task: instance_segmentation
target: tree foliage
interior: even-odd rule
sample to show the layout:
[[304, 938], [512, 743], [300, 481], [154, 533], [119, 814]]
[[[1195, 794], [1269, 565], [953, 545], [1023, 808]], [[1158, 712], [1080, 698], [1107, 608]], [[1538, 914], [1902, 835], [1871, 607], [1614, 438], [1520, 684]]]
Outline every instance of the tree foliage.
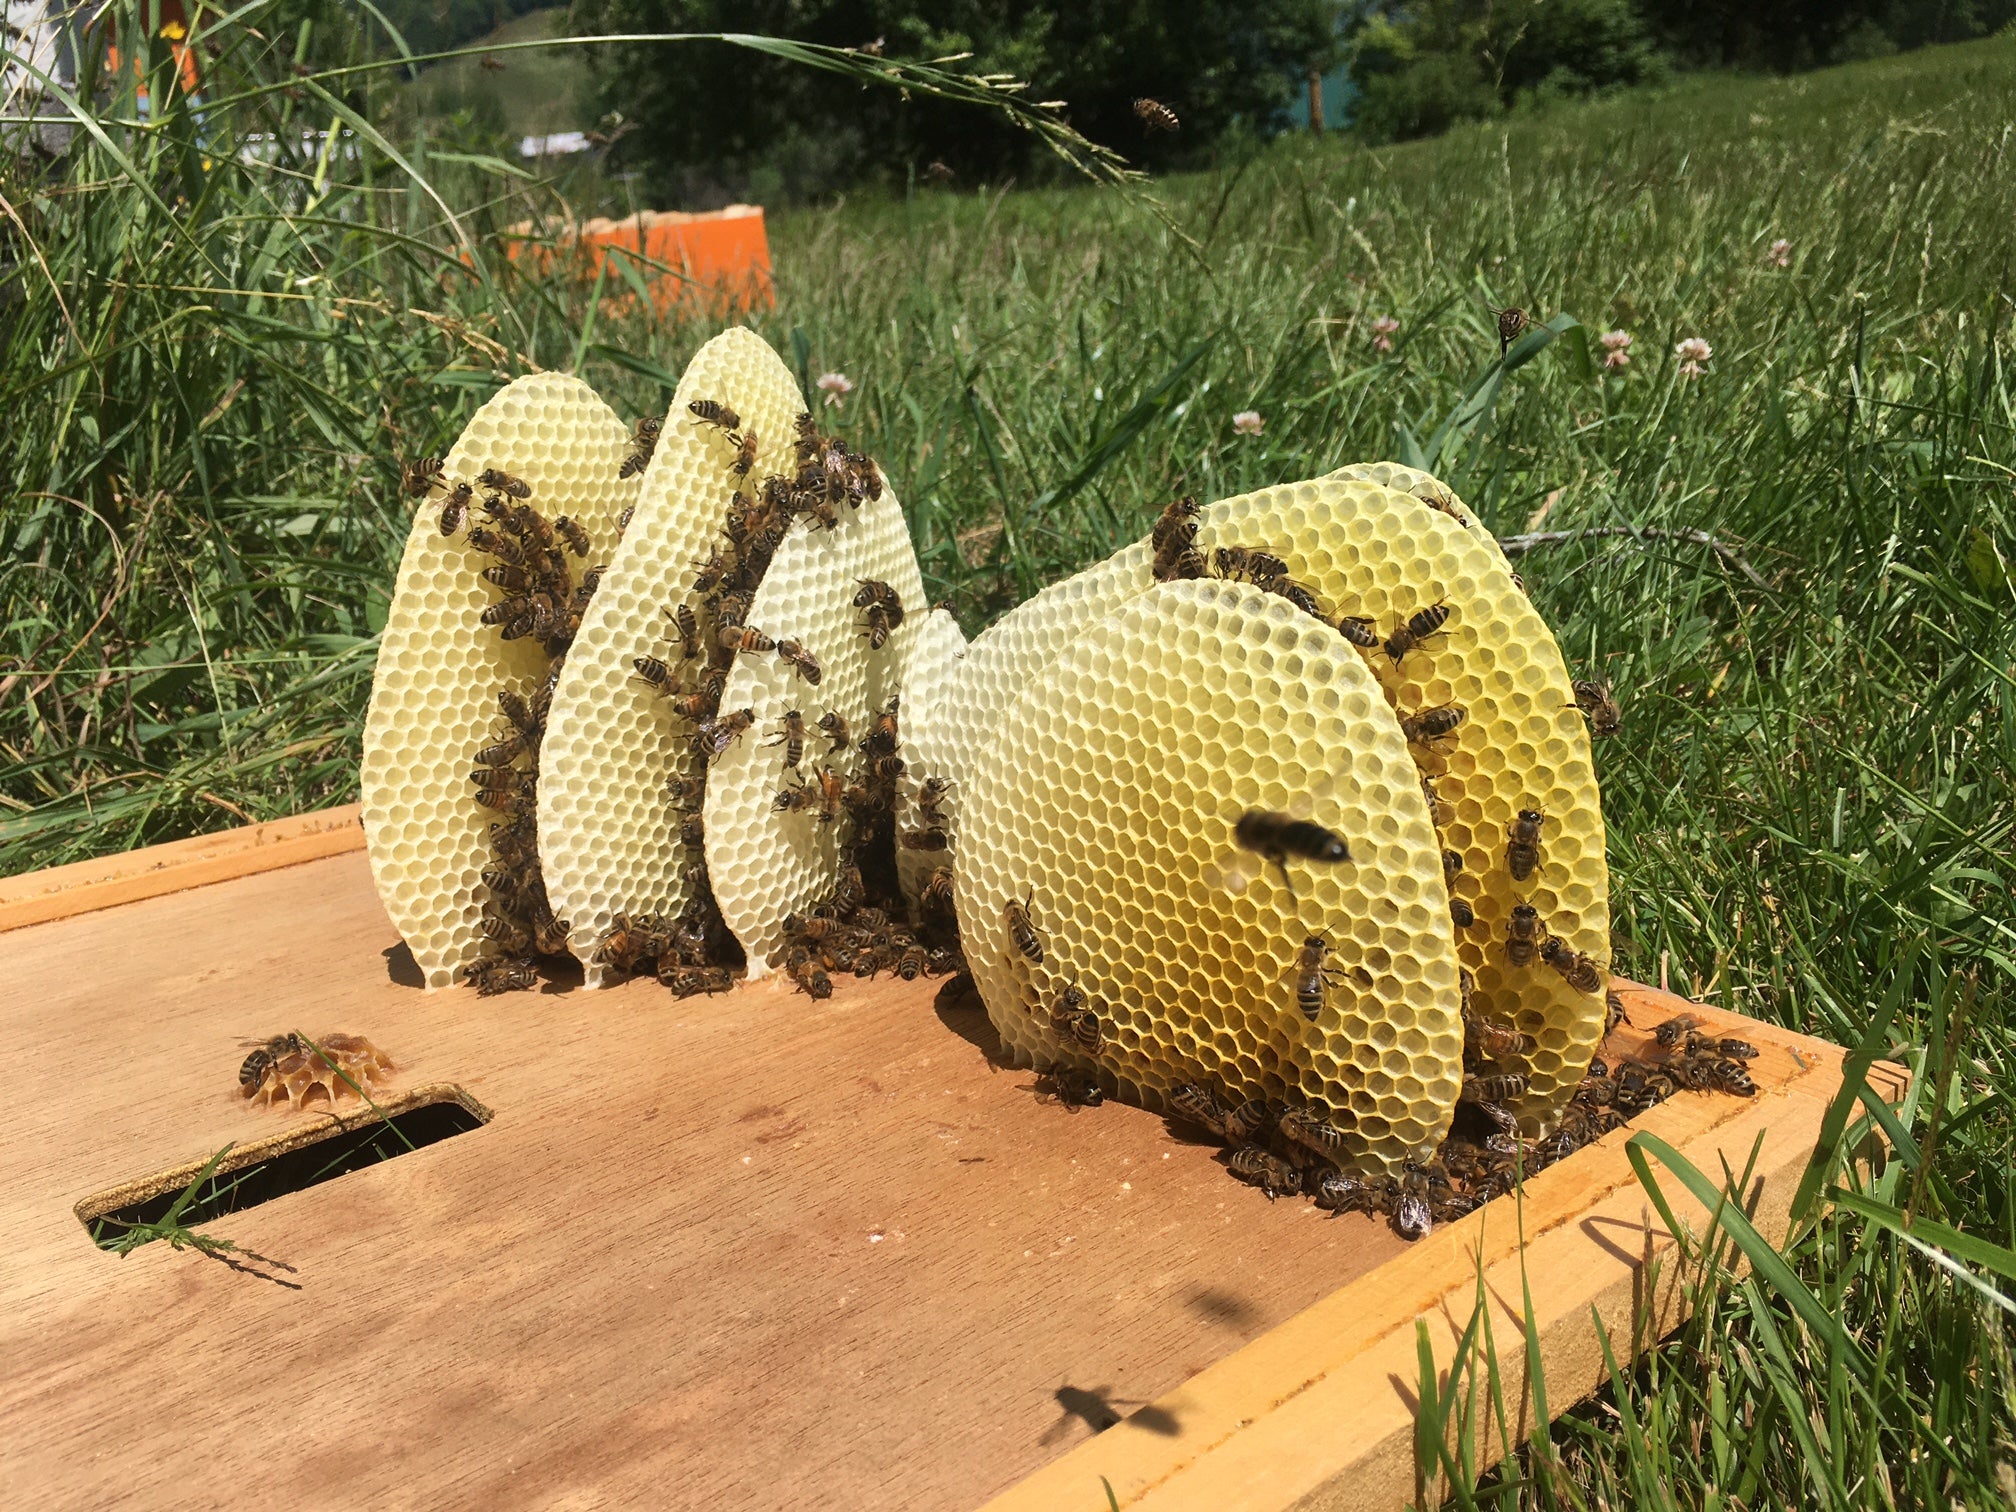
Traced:
[[[1074, 5], [956, 0], [575, 0], [571, 22], [576, 33], [757, 32], [843, 47], [879, 46], [887, 56], [925, 60], [970, 52], [965, 69], [1028, 79], [1034, 99], [1062, 99], [1075, 128], [1139, 161], [1160, 167], [1198, 156], [1230, 131], [1274, 126], [1308, 67], [1328, 67], [1338, 55], [1337, 0], [1185, 0], [1184, 4], [1143, 5], [1125, 0], [1082, 0]], [[800, 197], [879, 177], [898, 182], [939, 162], [967, 183], [1030, 174], [1043, 165], [1027, 134], [987, 114], [940, 102], [863, 91], [853, 82], [776, 62], [635, 43], [601, 49], [596, 64], [601, 103], [637, 126], [616, 150], [653, 181], [653, 190], [689, 202], [747, 192]], [[1151, 134], [1134, 115], [1133, 100], [1146, 96], [1171, 105], [1183, 124], [1175, 134]]]

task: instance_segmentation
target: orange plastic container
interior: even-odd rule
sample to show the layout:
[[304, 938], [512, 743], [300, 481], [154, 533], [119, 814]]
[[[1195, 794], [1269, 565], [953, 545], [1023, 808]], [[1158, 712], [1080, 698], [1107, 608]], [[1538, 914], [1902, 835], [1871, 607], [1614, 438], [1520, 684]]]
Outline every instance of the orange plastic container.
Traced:
[[647, 286], [653, 305], [662, 313], [682, 304], [709, 316], [724, 317], [775, 304], [763, 208], [757, 206], [732, 205], [718, 211], [694, 213], [641, 211], [619, 220], [598, 217], [575, 226], [537, 228], [529, 224], [515, 228], [524, 238], [510, 243], [509, 254], [515, 261], [530, 257], [542, 271], [567, 272], [591, 282], [608, 270], [604, 286], [613, 305], [634, 302], [620, 269], [607, 267], [612, 248], [633, 254], [631, 264]]

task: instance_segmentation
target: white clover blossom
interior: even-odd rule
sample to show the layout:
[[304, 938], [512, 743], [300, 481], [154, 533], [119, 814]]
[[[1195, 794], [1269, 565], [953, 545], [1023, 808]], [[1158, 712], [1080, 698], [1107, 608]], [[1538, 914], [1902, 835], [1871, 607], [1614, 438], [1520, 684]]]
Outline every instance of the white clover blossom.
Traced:
[[1690, 337], [1677, 342], [1673, 352], [1680, 363], [1678, 371], [1681, 377], [1690, 379], [1701, 376], [1706, 370], [1705, 366], [1712, 357], [1712, 348], [1706, 340], [1698, 337]]
[[820, 375], [815, 386], [825, 394], [825, 403], [829, 406], [838, 407], [846, 395], [852, 392], [855, 386], [852, 380], [842, 373], [828, 372]]
[[1598, 339], [1605, 352], [1603, 365], [1606, 370], [1620, 370], [1629, 366], [1632, 360], [1628, 350], [1634, 339], [1631, 334], [1621, 329], [1617, 329], [1602, 334]]
[[1374, 350], [1384, 353], [1393, 350], [1392, 335], [1400, 330], [1400, 323], [1397, 318], [1382, 315], [1373, 321], [1371, 328], [1373, 335], [1372, 345]]
[[1246, 410], [1234, 414], [1232, 418], [1232, 426], [1235, 433], [1245, 435], [1261, 435], [1264, 425], [1264, 417], [1256, 410]]

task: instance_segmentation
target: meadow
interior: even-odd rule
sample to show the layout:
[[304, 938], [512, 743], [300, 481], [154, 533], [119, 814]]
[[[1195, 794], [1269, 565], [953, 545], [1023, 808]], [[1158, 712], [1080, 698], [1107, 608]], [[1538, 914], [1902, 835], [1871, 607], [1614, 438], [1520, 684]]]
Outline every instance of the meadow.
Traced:
[[[1564, 107], [1377, 152], [1338, 138], [1281, 140], [1151, 188], [971, 186], [871, 195], [772, 216], [777, 303], [752, 321], [809, 380], [841, 371], [855, 386], [829, 418], [881, 461], [903, 500], [931, 594], [955, 598], [969, 634], [1056, 577], [1138, 536], [1172, 494], [1212, 498], [1389, 455], [1439, 472], [1501, 536], [1534, 538], [1517, 565], [1573, 666], [1617, 686], [1625, 731], [1600, 747], [1620, 972], [1907, 1063], [1915, 1090], [1882, 1127], [1896, 1154], [1849, 1205], [1815, 1205], [1781, 1260], [1734, 1279], [1705, 1264], [1696, 1318], [1518, 1461], [1479, 1480], [1448, 1463], [1458, 1504], [1677, 1507], [2016, 1505], [2016, 1015], [2016, 839], [2016, 376], [2009, 361], [2016, 41], [2001, 39], [1781, 80], [1692, 78], [1659, 93]], [[164, 109], [139, 128], [130, 95], [92, 112], [64, 169], [14, 175], [0, 207], [0, 873], [351, 800], [374, 649], [407, 519], [398, 459], [441, 451], [482, 397], [530, 365], [579, 371], [627, 416], [661, 412], [683, 360], [715, 327], [522, 276], [499, 252], [500, 228], [564, 208], [569, 185], [540, 180], [456, 119], [396, 123], [386, 74], [300, 76], [357, 60], [355, 37], [244, 38], [211, 76], [207, 110]], [[1499, 371], [1494, 309], [1517, 304], [1564, 332], [1516, 371]], [[351, 133], [330, 151], [298, 132], [334, 125]]]

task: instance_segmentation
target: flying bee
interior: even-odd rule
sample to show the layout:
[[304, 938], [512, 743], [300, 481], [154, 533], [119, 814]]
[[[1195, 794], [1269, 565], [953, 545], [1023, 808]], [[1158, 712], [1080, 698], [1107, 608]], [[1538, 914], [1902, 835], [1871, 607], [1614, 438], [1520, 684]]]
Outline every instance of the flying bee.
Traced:
[[775, 641], [758, 630], [737, 624], [723, 624], [716, 630], [716, 643], [725, 650], [761, 653], [775, 650]]
[[1526, 311], [1516, 306], [1502, 310], [1494, 310], [1502, 359], [1510, 345], [1527, 329], [1530, 322]]
[[1601, 970], [1591, 957], [1569, 947], [1563, 940], [1550, 936], [1539, 946], [1541, 959], [1560, 974], [1575, 991], [1595, 995], [1604, 991], [1604, 978]]
[[759, 444], [758, 433], [752, 428], [741, 434], [737, 439], [737, 454], [731, 465], [731, 470], [739, 477], [746, 477], [753, 468], [756, 458]]
[[591, 549], [591, 540], [584, 527], [570, 517], [563, 515], [552, 521], [552, 529], [565, 543], [568, 549], [577, 557], [586, 558]]
[[442, 473], [445, 463], [442, 457], [423, 457], [406, 463], [402, 468], [402, 487], [408, 496], [417, 498], [423, 496], [442, 482]]
[[1340, 618], [1335, 624], [1339, 634], [1348, 642], [1362, 649], [1374, 649], [1382, 643], [1374, 625], [1373, 616], [1349, 615]]
[[725, 967], [697, 967], [675, 966], [668, 968], [661, 966], [658, 976], [661, 983], [679, 998], [730, 991], [735, 984], [732, 969]]
[[885, 609], [879, 605], [871, 605], [866, 611], [857, 626], [858, 632], [866, 638], [871, 650], [880, 650], [887, 642], [894, 628]]
[[1261, 1147], [1248, 1145], [1233, 1151], [1227, 1161], [1227, 1169], [1238, 1179], [1261, 1188], [1270, 1200], [1278, 1196], [1298, 1196], [1303, 1188], [1303, 1174], [1298, 1168]]
[[1225, 1135], [1227, 1111], [1207, 1088], [1195, 1083], [1184, 1082], [1175, 1084], [1169, 1091], [1168, 1101], [1176, 1116], [1196, 1124], [1221, 1137]]
[[483, 469], [477, 476], [477, 483], [486, 488], [495, 489], [512, 498], [521, 500], [529, 498], [532, 492], [530, 485], [522, 479], [499, 469]]
[[905, 832], [900, 839], [901, 849], [918, 852], [942, 852], [949, 849], [949, 836], [943, 828], [927, 828], [919, 830]]
[[1312, 1023], [1318, 1021], [1327, 1000], [1326, 959], [1332, 947], [1324, 937], [1313, 935], [1306, 937], [1300, 950], [1296, 967], [1294, 995], [1298, 1006], [1305, 1019]]
[[836, 754], [849, 748], [852, 742], [848, 721], [837, 711], [830, 710], [818, 720], [818, 727], [827, 734], [830, 742], [830, 754]]
[[952, 778], [934, 777], [924, 782], [917, 793], [915, 801], [919, 816], [927, 827], [940, 828], [945, 823], [941, 807], [953, 784]]
[[1422, 710], [1400, 721], [1403, 734], [1410, 743], [1432, 746], [1436, 742], [1452, 735], [1468, 719], [1466, 706], [1452, 702]]
[[790, 710], [781, 716], [779, 738], [765, 743], [770, 746], [783, 745], [783, 764], [787, 769], [796, 768], [801, 760], [806, 739], [806, 726], [799, 710]]
[[[1262, 862], [1276, 865], [1291, 899], [1296, 897], [1286, 864], [1291, 857], [1318, 864], [1332, 865], [1350, 861], [1349, 845], [1341, 835], [1295, 812], [1248, 808], [1234, 824], [1232, 840], [1239, 853], [1219, 866], [1220, 880], [1229, 890], [1240, 891], [1252, 883]], [[1302, 809], [1330, 785], [1326, 782], [1319, 791], [1298, 795], [1292, 808]]]
[[744, 708], [706, 721], [696, 733], [696, 738], [710, 760], [721, 755], [755, 723], [754, 708]]
[[1508, 829], [1507, 864], [1514, 881], [1524, 881], [1539, 867], [1541, 838], [1546, 816], [1543, 810], [1521, 809]]
[[1280, 557], [1263, 551], [1242, 546], [1217, 547], [1213, 559], [1218, 575], [1225, 578], [1242, 579], [1259, 584], [1287, 577], [1287, 566]]
[[1161, 102], [1149, 97], [1140, 97], [1133, 101], [1133, 111], [1147, 130], [1173, 133], [1180, 129], [1180, 122], [1174, 111]]
[[1681, 1014], [1658, 1025], [1654, 1032], [1654, 1038], [1661, 1047], [1670, 1050], [1679, 1047], [1689, 1035], [1703, 1026], [1701, 1020], [1689, 1014]]
[[1522, 968], [1530, 966], [1538, 954], [1541, 940], [1546, 936], [1536, 907], [1521, 902], [1513, 907], [1507, 922], [1506, 957], [1513, 966]]
[[1345, 1130], [1306, 1109], [1290, 1107], [1281, 1114], [1278, 1127], [1284, 1138], [1313, 1152], [1334, 1159], [1343, 1157], [1347, 1150]]
[[1029, 906], [1033, 899], [1033, 895], [1023, 900], [1010, 899], [1003, 905], [1002, 916], [1012, 942], [1017, 951], [1032, 963], [1041, 964], [1045, 958], [1039, 930], [1032, 923], [1029, 914]]
[[619, 478], [627, 479], [645, 471], [653, 455], [662, 427], [662, 420], [648, 417], [637, 420], [633, 432], [632, 449], [619, 468]]
[[1473, 1013], [1466, 1006], [1461, 1019], [1464, 1031], [1464, 1051], [1466, 1059], [1505, 1064], [1522, 1064], [1537, 1047], [1532, 1037], [1506, 1025], [1498, 1024]]
[[797, 674], [810, 684], [816, 686], [822, 679], [823, 671], [817, 659], [796, 640], [785, 639], [777, 642], [776, 651], [779, 658], [793, 667]]
[[473, 495], [473, 487], [465, 481], [460, 481], [452, 487], [445, 498], [439, 519], [440, 532], [444, 537], [453, 535], [466, 521]]
[[689, 411], [699, 422], [730, 432], [740, 431], [742, 421], [732, 408], [718, 401], [703, 399], [690, 402], [688, 406]]
[[1621, 711], [1615, 699], [1611, 684], [1606, 680], [1577, 680], [1571, 683], [1575, 704], [1588, 719], [1592, 735], [1602, 737], [1616, 734], [1621, 727]]
[[655, 657], [641, 656], [632, 659], [636, 679], [641, 680], [662, 696], [672, 694], [674, 685], [671, 671], [665, 662]]
[[1439, 603], [1417, 611], [1403, 623], [1397, 625], [1384, 643], [1383, 650], [1397, 668], [1408, 652], [1428, 638], [1445, 633], [1441, 628], [1452, 612], [1446, 602]]

